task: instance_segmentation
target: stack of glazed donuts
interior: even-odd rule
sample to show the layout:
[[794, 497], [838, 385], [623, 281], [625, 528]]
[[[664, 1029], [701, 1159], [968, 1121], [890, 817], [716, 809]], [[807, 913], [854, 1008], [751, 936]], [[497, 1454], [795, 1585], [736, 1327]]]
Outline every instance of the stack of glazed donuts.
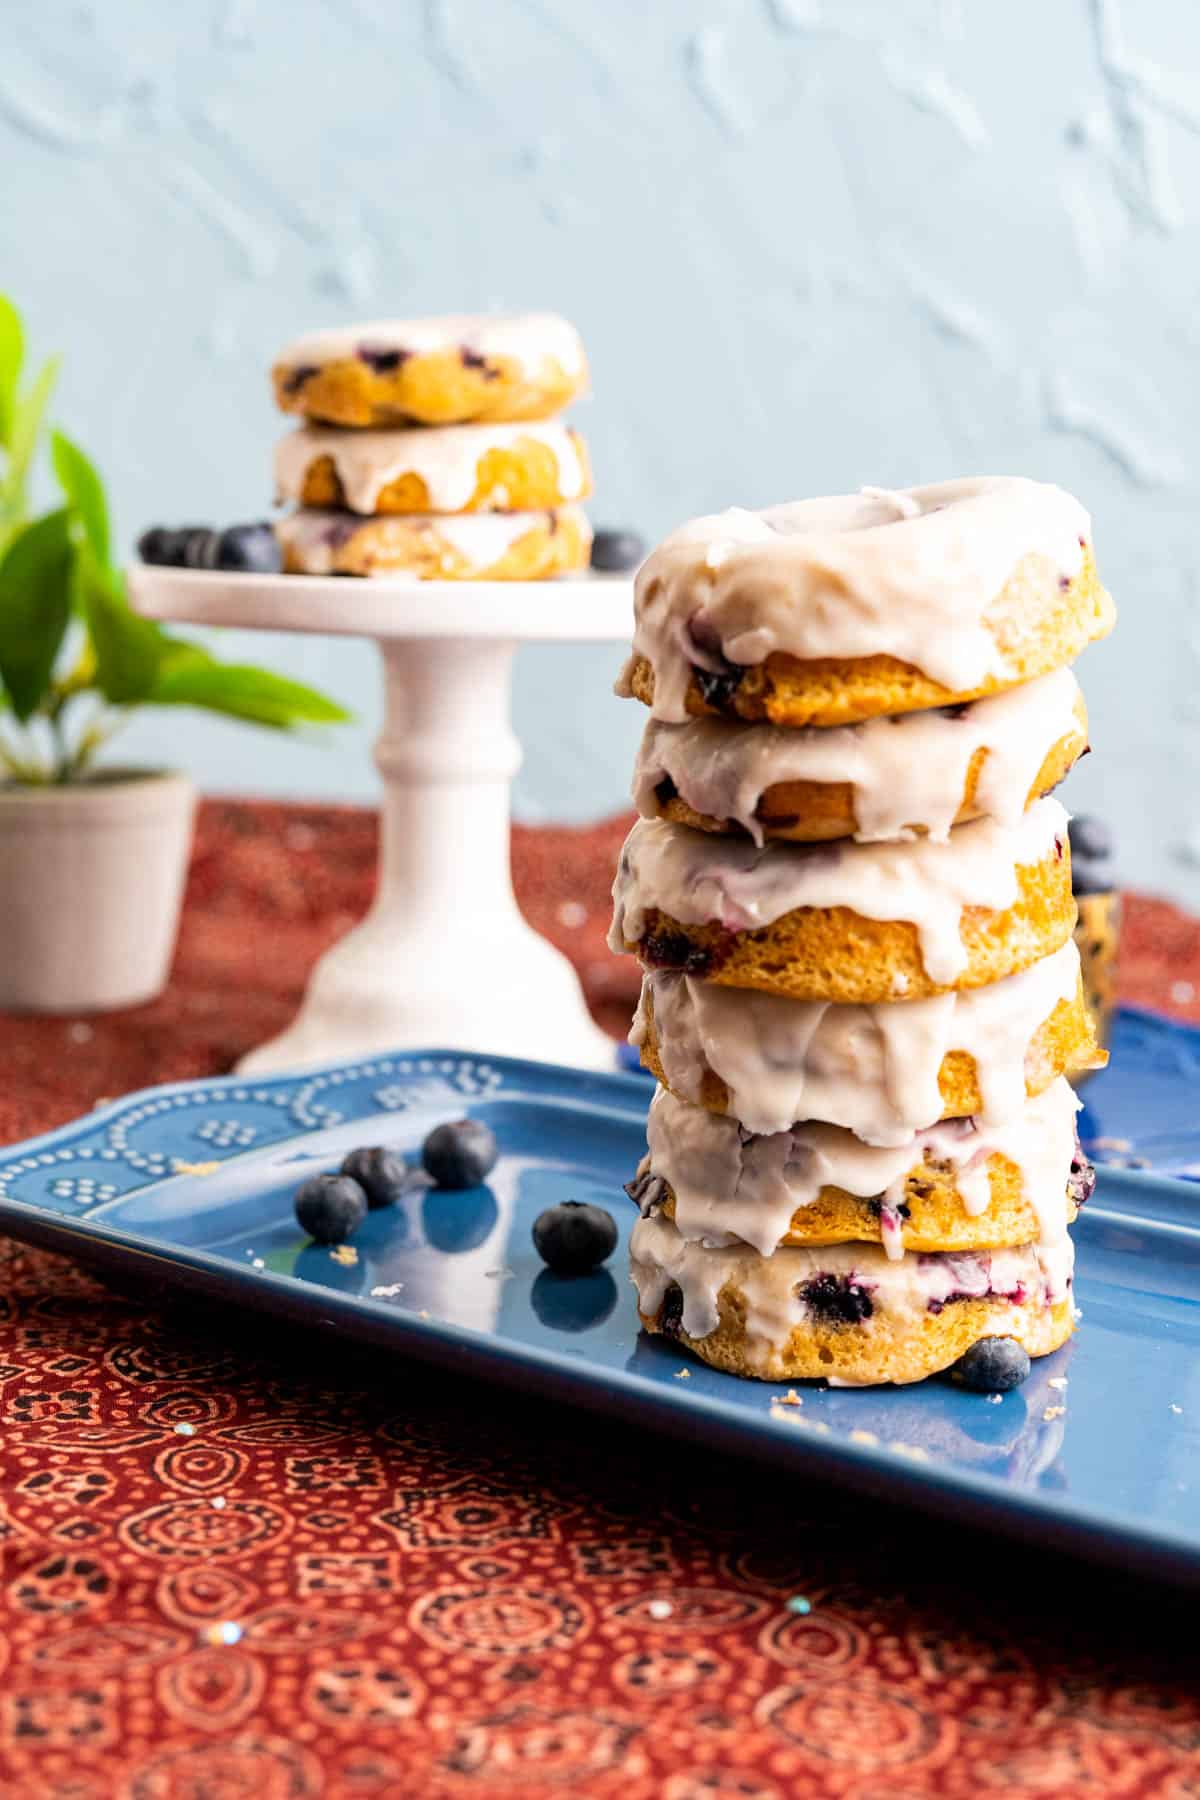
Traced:
[[969, 1360], [984, 1340], [1007, 1339], [1018, 1363], [1058, 1348], [1073, 1331], [1071, 1222], [1092, 1185], [1074, 1125], [1078, 1103], [1065, 1077], [1102, 1061], [1082, 998], [1066, 812], [1049, 793], [1088, 746], [1084, 700], [1068, 664], [1113, 625], [1114, 609], [1095, 572], [1087, 513], [1057, 487], [1006, 477], [800, 502], [757, 513], [735, 510], [684, 525], [646, 561], [637, 579], [634, 647], [617, 689], [651, 709], [633, 783], [639, 817], [624, 847], [614, 888], [613, 947], [637, 954], [645, 974], [632, 1040], [660, 1084], [649, 1113], [647, 1154], [629, 1190], [641, 1209], [630, 1249], [642, 1323], [720, 1368], [767, 1379], [824, 1377], [837, 1384], [906, 1383]]
[[587, 364], [577, 331], [559, 316], [460, 316], [366, 324], [312, 334], [283, 350], [271, 371], [277, 404], [306, 421], [278, 444], [275, 462], [276, 493], [299, 508], [277, 525], [286, 572], [450, 580], [522, 580], [546, 578], [588, 566], [592, 532], [578, 502], [592, 491], [587, 451], [580, 436], [554, 416], [586, 387]]

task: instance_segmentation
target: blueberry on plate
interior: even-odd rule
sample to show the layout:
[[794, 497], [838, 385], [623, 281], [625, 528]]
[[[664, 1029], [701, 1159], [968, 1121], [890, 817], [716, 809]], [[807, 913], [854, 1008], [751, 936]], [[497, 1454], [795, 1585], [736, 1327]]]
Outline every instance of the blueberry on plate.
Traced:
[[223, 570], [232, 570], [256, 573], [278, 573], [282, 566], [280, 546], [273, 527], [268, 521], [230, 525], [219, 534], [216, 555], [216, 567]]
[[188, 526], [177, 528], [154, 526], [145, 531], [138, 540], [137, 547], [139, 557], [144, 564], [163, 566], [182, 566], [184, 559], [185, 544], [196, 534], [207, 531], [208, 527]]
[[1069, 839], [1073, 856], [1078, 856], [1088, 860], [1102, 861], [1111, 857], [1113, 852], [1112, 836], [1106, 825], [1097, 816], [1082, 814], [1072, 818], [1069, 825]]
[[318, 1244], [333, 1245], [344, 1243], [364, 1220], [368, 1209], [367, 1196], [359, 1182], [343, 1174], [324, 1173], [311, 1177], [296, 1191], [294, 1209], [299, 1224]]
[[593, 1204], [571, 1200], [560, 1203], [543, 1211], [534, 1222], [532, 1233], [535, 1248], [547, 1266], [559, 1274], [576, 1275], [587, 1273], [608, 1259], [617, 1244], [617, 1228], [611, 1213]]
[[413, 1172], [397, 1153], [383, 1146], [356, 1147], [343, 1159], [339, 1172], [342, 1176], [349, 1177], [361, 1187], [366, 1197], [368, 1207], [373, 1210], [394, 1204], [413, 1183]]
[[496, 1139], [491, 1130], [480, 1121], [464, 1118], [437, 1126], [425, 1139], [421, 1152], [423, 1166], [438, 1187], [457, 1191], [481, 1184], [499, 1159]]
[[628, 572], [637, 568], [645, 557], [646, 547], [643, 539], [634, 531], [622, 529], [597, 529], [594, 535], [591, 556], [591, 567], [599, 572]]
[[1066, 1189], [1068, 1197], [1079, 1207], [1085, 1205], [1095, 1191], [1096, 1179], [1095, 1167], [1084, 1152], [1076, 1129], [1075, 1144]]
[[1072, 856], [1072, 889], [1076, 898], [1111, 893], [1114, 887], [1114, 877], [1110, 867], [1079, 856]]
[[1018, 1340], [1004, 1336], [983, 1338], [970, 1347], [951, 1369], [952, 1380], [974, 1391], [989, 1393], [1004, 1393], [1022, 1384], [1030, 1373], [1031, 1363], [1027, 1353]]
[[1113, 843], [1110, 832], [1101, 820], [1093, 815], [1080, 815], [1070, 820], [1069, 833], [1072, 861], [1072, 886], [1077, 896], [1108, 892], [1114, 888], [1114, 877], [1112, 869]]
[[220, 533], [211, 527], [194, 527], [181, 530], [181, 564], [187, 568], [212, 570], [216, 565]]

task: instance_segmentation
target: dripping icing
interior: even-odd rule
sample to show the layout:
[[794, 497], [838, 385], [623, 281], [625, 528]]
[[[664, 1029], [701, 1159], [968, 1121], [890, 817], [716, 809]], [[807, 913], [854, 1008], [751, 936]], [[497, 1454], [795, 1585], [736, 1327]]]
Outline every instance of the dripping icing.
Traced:
[[776, 652], [806, 660], [886, 655], [908, 663], [951, 691], [966, 692], [1009, 674], [1007, 661], [986, 623], [986, 612], [1025, 559], [1028, 582], [1050, 598], [1079, 572], [1092, 525], [1086, 511], [1064, 490], [1020, 477], [969, 478], [926, 487], [797, 501], [758, 512], [736, 509], [688, 522], [667, 538], [643, 565], [637, 578], [633, 651], [617, 689], [628, 696], [633, 662], [644, 657], [655, 671], [654, 716], [683, 723], [692, 670], [759, 665]]
[[653, 908], [684, 924], [718, 923], [729, 932], [753, 931], [769, 925], [794, 909], [844, 907], [873, 920], [910, 922], [916, 929], [925, 970], [932, 983], [949, 984], [968, 963], [960, 932], [962, 910], [969, 905], [1000, 912], [1013, 904], [1018, 894], [1017, 868], [1040, 863], [1056, 844], [1066, 843], [1067, 815], [1057, 800], [1040, 799], [1011, 827], [986, 818], [963, 825], [944, 844], [925, 839], [903, 844], [856, 844], [846, 841], [810, 846], [775, 842], [759, 847], [742, 840], [705, 834], [658, 819], [638, 819], [625, 842], [613, 888], [614, 918], [608, 941], [614, 952], [641, 941], [648, 911]]
[[283, 498], [299, 500], [306, 472], [319, 457], [332, 458], [349, 511], [373, 515], [381, 491], [405, 474], [419, 475], [427, 489], [430, 511], [454, 513], [467, 506], [475, 493], [480, 459], [491, 449], [509, 450], [529, 438], [551, 450], [557, 459], [559, 490], [564, 500], [580, 499], [587, 487], [583, 465], [571, 430], [556, 422], [451, 426], [434, 429], [390, 430], [301, 427], [283, 437], [276, 446], [274, 470], [277, 491]]
[[[756, 1368], [764, 1368], [797, 1328], [810, 1322], [809, 1310], [802, 1296], [805, 1286], [825, 1274], [869, 1286], [873, 1308], [871, 1317], [852, 1329], [870, 1331], [874, 1320], [885, 1314], [898, 1329], [919, 1330], [924, 1316], [958, 1297], [992, 1297], [1008, 1301], [1014, 1327], [1031, 1307], [1045, 1308], [1058, 1304], [1070, 1291], [1074, 1252], [1069, 1235], [1054, 1244], [1024, 1246], [1018, 1249], [908, 1256], [892, 1263], [877, 1246], [853, 1244], [807, 1248], [785, 1247], [766, 1259], [744, 1246], [710, 1247], [684, 1239], [668, 1219], [656, 1215], [637, 1221], [630, 1236], [631, 1272], [644, 1316], [656, 1316], [669, 1287], [676, 1286], [682, 1295], [682, 1325], [698, 1341], [717, 1329], [719, 1293], [728, 1283], [744, 1296], [746, 1348]], [[1003, 1333], [1006, 1318], [1000, 1313], [990, 1328]]]
[[532, 313], [513, 315], [448, 315], [409, 320], [374, 321], [315, 331], [291, 343], [276, 358], [277, 366], [322, 365], [353, 359], [364, 344], [383, 350], [395, 349], [410, 355], [463, 349], [485, 358], [492, 356], [515, 359], [527, 374], [538, 371], [549, 356], [556, 360], [567, 375], [583, 372], [585, 358], [578, 332], [568, 321], [557, 315]]
[[632, 794], [639, 813], [647, 819], [659, 814], [655, 791], [665, 777], [695, 813], [738, 824], [761, 846], [765, 839], [757, 808], [768, 789], [784, 782], [845, 783], [854, 788], [855, 838], [861, 842], [910, 839], [922, 832], [944, 843], [962, 805], [970, 765], [978, 749], [987, 751], [973, 801], [978, 812], [1012, 826], [1024, 812], [1033, 783], [1050, 749], [1068, 735], [1082, 733], [1080, 686], [1065, 668], [961, 709], [935, 709], [833, 728], [788, 728], [767, 724], [732, 725], [706, 717], [674, 725], [651, 717], [638, 752]]
[[1077, 999], [1081, 960], [1072, 939], [1059, 949], [1023, 971], [982, 987], [913, 1001], [855, 1005], [800, 1001], [754, 990], [726, 988], [673, 971], [647, 971], [629, 1040], [638, 1048], [646, 1042], [652, 1014], [659, 1061], [668, 1086], [683, 1100], [700, 1106], [706, 1072], [717, 1074], [727, 1087], [727, 1112], [756, 1134], [784, 1131], [798, 1120], [818, 1120], [849, 1129], [871, 1145], [899, 1144], [940, 1118], [943, 1106], [937, 1078], [944, 1058], [956, 1049], [973, 1057], [982, 1103], [980, 1117], [989, 1124], [1015, 1115], [1024, 1104], [1031, 1041], [1059, 1003]]
[[[416, 530], [432, 533], [456, 549], [475, 568], [485, 568], [499, 560], [516, 541], [529, 532], [546, 530], [548, 518], [574, 518], [590, 536], [584, 513], [573, 506], [549, 512], [379, 515], [369, 519], [353, 512], [302, 508], [276, 523], [275, 530], [279, 540], [302, 560], [305, 574], [327, 574], [333, 569], [335, 553], [356, 531], [368, 532], [383, 545], [391, 535], [401, 542], [407, 533]], [[406, 571], [396, 570], [393, 574], [403, 579]]]
[[[1026, 1101], [1015, 1115], [996, 1123], [956, 1119], [941, 1121], [893, 1146], [868, 1145], [846, 1129], [823, 1123], [803, 1123], [773, 1134], [749, 1134], [733, 1119], [684, 1103], [666, 1089], [657, 1090], [647, 1122], [648, 1152], [638, 1172], [669, 1182], [675, 1197], [674, 1226], [683, 1238], [715, 1246], [737, 1241], [770, 1258], [785, 1237], [794, 1213], [815, 1202], [824, 1188], [836, 1188], [899, 1213], [909, 1176], [931, 1162], [949, 1166], [966, 1214], [980, 1217], [991, 1204], [989, 1159], [1000, 1155], [1018, 1167], [1022, 1194], [1037, 1216], [1041, 1241], [1055, 1244], [1067, 1233], [1067, 1187], [1075, 1145], [1075, 1117], [1079, 1104], [1068, 1083], [1060, 1077], [1042, 1094]], [[904, 1254], [897, 1230], [885, 1237], [888, 1258]]]

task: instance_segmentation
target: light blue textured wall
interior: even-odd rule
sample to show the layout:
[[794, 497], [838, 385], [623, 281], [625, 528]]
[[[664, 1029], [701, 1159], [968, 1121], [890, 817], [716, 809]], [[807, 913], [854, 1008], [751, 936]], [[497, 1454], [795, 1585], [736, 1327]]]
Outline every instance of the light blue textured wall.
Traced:
[[[263, 373], [276, 347], [304, 327], [351, 318], [502, 306], [559, 308], [579, 323], [592, 354], [595, 398], [576, 415], [594, 447], [597, 520], [634, 522], [653, 536], [697, 510], [981, 471], [1022, 471], [1075, 489], [1092, 509], [1102, 567], [1124, 611], [1120, 638], [1084, 659], [1096, 751], [1076, 776], [1070, 798], [1115, 818], [1130, 879], [1200, 894], [1198, 561], [1194, 496], [1200, 433], [1200, 14], [1175, 0], [713, 0], [104, 0], [6, 0], [0, 32], [1, 281], [25, 304], [40, 345], [68, 352], [58, 414], [103, 460], [126, 536], [152, 520], [250, 517], [265, 509], [274, 418]], [[608, 695], [615, 652], [524, 651], [517, 672], [517, 722], [528, 751], [519, 800], [525, 817], [591, 817], [621, 802], [640, 718]], [[191, 717], [139, 723], [128, 747], [188, 763], [208, 786], [358, 797], [373, 791], [365, 744], [375, 721], [375, 669], [365, 646], [279, 639], [249, 645], [360, 706], [362, 724], [331, 749], [283, 744]]]

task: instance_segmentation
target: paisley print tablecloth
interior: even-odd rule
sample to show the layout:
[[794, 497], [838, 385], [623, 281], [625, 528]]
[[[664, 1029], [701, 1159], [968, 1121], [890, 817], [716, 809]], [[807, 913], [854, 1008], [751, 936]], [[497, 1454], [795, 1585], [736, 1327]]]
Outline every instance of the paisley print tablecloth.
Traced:
[[[1193, 1599], [854, 1501], [644, 1435], [350, 1350], [314, 1358], [310, 1341], [138, 1292], [117, 1293], [50, 1255], [0, 1243], [0, 1793], [12, 1800], [305, 1800], [309, 1797], [618, 1795], [620, 1800], [875, 1800], [902, 1795], [1200, 1800], [1200, 1709]], [[370, 893], [374, 822], [361, 812], [220, 804], [203, 809], [176, 979], [160, 1003], [108, 1020], [4, 1020], [0, 1128], [8, 1141], [59, 1122], [104, 1096], [152, 1081], [213, 1073], [286, 1020], [311, 959], [361, 911]], [[628, 974], [602, 950], [605, 890], [623, 821], [582, 833], [518, 833], [517, 883], [529, 916], [574, 955], [600, 1013], [615, 1027], [629, 1008]], [[1159, 903], [1132, 901], [1124, 983], [1135, 999], [1191, 1012], [1200, 984], [1200, 927]]]

